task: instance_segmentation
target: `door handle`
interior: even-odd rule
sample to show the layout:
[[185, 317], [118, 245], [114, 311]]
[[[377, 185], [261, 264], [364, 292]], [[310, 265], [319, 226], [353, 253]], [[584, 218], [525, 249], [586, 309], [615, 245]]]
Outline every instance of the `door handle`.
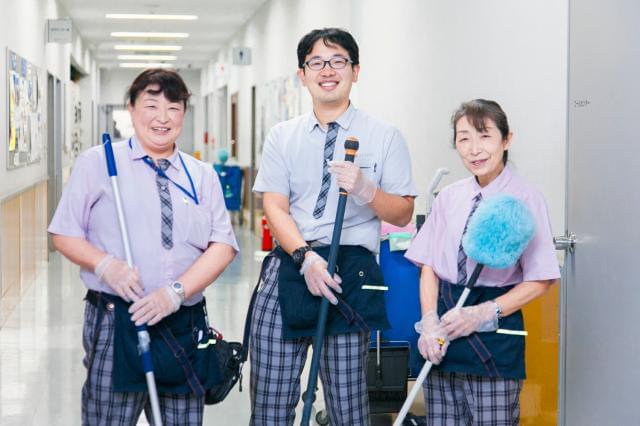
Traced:
[[571, 253], [575, 252], [576, 237], [574, 233], [569, 233], [568, 235], [558, 236], [554, 237], [553, 239], [555, 246], [556, 250], [567, 250]]

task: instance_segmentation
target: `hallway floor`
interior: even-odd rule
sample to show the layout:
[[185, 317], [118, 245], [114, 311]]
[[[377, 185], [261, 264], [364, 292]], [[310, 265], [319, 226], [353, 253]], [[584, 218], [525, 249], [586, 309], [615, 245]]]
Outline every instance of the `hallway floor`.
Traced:
[[[85, 288], [79, 278], [78, 268], [56, 253], [52, 253], [48, 264], [39, 271], [33, 284], [25, 292], [0, 329], [0, 424], [4, 426], [41, 425], [80, 425], [80, 394], [85, 375], [85, 369], [82, 364], [83, 353], [81, 339]], [[247, 307], [260, 270], [260, 260], [253, 255], [258, 248], [258, 240], [249, 230], [237, 229], [237, 237], [242, 251], [214, 285], [205, 292], [210, 322], [230, 340], [241, 340]], [[249, 420], [249, 365], [244, 368], [243, 393], [236, 387], [222, 404], [205, 408], [204, 424], [231, 425], [247, 425]], [[388, 417], [374, 419], [374, 424], [390, 424]], [[320, 390], [316, 407], [323, 405]], [[303, 390], [306, 384], [306, 375], [303, 375]], [[143, 416], [139, 424], [147, 424]]]

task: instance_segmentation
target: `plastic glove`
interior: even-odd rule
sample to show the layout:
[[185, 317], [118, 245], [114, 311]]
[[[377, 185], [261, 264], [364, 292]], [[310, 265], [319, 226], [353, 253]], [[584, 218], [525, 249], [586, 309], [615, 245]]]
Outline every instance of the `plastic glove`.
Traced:
[[346, 190], [349, 195], [354, 197], [354, 201], [359, 205], [364, 205], [373, 201], [377, 187], [376, 183], [365, 176], [360, 167], [349, 161], [330, 161], [328, 171], [336, 176], [337, 182], [340, 188]]
[[436, 366], [442, 361], [448, 347], [448, 342], [447, 337], [435, 311], [430, 311], [422, 317], [421, 321], [415, 323], [415, 329], [420, 335], [418, 342], [418, 348], [421, 355]]
[[140, 282], [140, 278], [137, 269], [130, 268], [126, 262], [117, 258], [108, 253], [99, 263], [94, 270], [95, 275], [115, 291], [118, 296], [128, 302], [139, 300], [144, 294], [144, 290]]
[[498, 320], [496, 307], [496, 303], [492, 301], [488, 301], [477, 305], [465, 307], [457, 309], [455, 308], [449, 311], [442, 316], [441, 321], [445, 331], [451, 340], [461, 337], [467, 336], [475, 332], [488, 332], [498, 330]]
[[337, 304], [337, 299], [330, 289], [332, 289], [338, 293], [343, 293], [340, 285], [342, 281], [338, 275], [334, 273], [334, 278], [332, 279], [327, 269], [328, 264], [322, 257], [315, 252], [311, 251], [306, 254], [305, 259], [300, 270], [300, 274], [304, 276], [307, 287], [310, 293], [316, 296], [322, 296], [328, 299], [331, 304]]
[[129, 311], [132, 315], [131, 320], [138, 326], [146, 323], [151, 326], [156, 324], [164, 318], [177, 311], [181, 305], [181, 298], [169, 285], [158, 289], [134, 303], [130, 306]]

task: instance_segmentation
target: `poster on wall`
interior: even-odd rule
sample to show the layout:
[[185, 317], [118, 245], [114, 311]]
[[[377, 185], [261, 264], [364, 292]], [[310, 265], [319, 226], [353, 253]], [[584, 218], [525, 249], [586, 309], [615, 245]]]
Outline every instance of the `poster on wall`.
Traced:
[[8, 108], [9, 112], [7, 158], [7, 168], [12, 169], [36, 162], [41, 159], [46, 131], [45, 113], [44, 90], [45, 84], [43, 71], [11, 50], [7, 48]]
[[76, 158], [82, 150], [82, 138], [83, 134], [82, 123], [82, 106], [80, 85], [72, 80], [68, 85], [70, 95], [72, 112], [71, 113], [72, 122], [71, 125], [71, 139], [70, 146], [68, 148], [73, 158]]
[[259, 142], [256, 151], [256, 164], [260, 164], [261, 155], [265, 137], [270, 129], [279, 122], [291, 119], [301, 114], [301, 84], [295, 73], [284, 77], [280, 77], [269, 81], [257, 87], [256, 94], [256, 104], [257, 108], [256, 121], [256, 131], [255, 140]]

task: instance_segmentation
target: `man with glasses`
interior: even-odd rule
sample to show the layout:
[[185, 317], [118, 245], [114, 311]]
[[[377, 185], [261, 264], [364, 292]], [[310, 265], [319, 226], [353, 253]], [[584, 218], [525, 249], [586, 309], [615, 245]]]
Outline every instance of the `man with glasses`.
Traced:
[[[293, 424], [296, 406], [300, 397], [300, 377], [313, 336], [321, 297], [326, 297], [333, 305], [330, 310], [320, 366], [320, 373], [330, 423], [334, 425], [369, 425], [366, 368], [370, 330], [389, 327], [384, 306], [383, 278], [374, 257], [379, 245], [380, 219], [400, 226], [408, 224], [412, 216], [416, 192], [411, 179], [411, 166], [406, 144], [398, 130], [367, 115], [354, 107], [349, 98], [352, 84], [357, 82], [360, 69], [357, 43], [348, 31], [332, 28], [310, 31], [298, 44], [298, 77], [312, 97], [313, 111], [275, 126], [266, 138], [254, 191], [262, 193], [265, 212], [272, 233], [279, 245], [264, 261], [261, 276], [262, 283], [256, 299], [251, 332], [251, 376], [252, 424], [263, 425]], [[349, 193], [343, 227], [336, 276], [330, 277], [326, 260], [334, 226], [340, 187]], [[344, 158], [344, 140], [352, 135], [360, 141], [355, 163], [337, 161]]]

